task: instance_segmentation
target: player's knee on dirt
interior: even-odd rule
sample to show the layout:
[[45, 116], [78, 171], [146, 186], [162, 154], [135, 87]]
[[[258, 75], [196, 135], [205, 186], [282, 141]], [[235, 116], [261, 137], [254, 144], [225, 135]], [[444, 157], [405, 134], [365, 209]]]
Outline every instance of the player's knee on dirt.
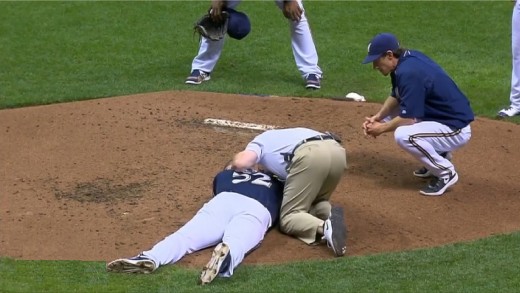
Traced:
[[326, 220], [330, 216], [331, 212], [331, 205], [329, 201], [321, 201], [312, 205], [310, 210], [309, 213], [314, 216], [322, 220]]
[[295, 233], [300, 233], [303, 231], [300, 231], [294, 226], [297, 225], [297, 219], [294, 218], [295, 215], [299, 214], [299, 212], [293, 212], [288, 214], [287, 214], [280, 217], [279, 226], [281, 232], [290, 235], [295, 235]]

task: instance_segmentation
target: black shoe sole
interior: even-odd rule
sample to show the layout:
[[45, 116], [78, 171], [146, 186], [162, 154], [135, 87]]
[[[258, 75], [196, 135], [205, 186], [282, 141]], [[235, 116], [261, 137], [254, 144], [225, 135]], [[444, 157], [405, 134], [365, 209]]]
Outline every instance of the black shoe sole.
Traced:
[[344, 219], [344, 213], [343, 208], [339, 207], [332, 207], [331, 214], [332, 236], [333, 249], [336, 256], [341, 256], [345, 255], [346, 251], [346, 247], [347, 233], [346, 225]]

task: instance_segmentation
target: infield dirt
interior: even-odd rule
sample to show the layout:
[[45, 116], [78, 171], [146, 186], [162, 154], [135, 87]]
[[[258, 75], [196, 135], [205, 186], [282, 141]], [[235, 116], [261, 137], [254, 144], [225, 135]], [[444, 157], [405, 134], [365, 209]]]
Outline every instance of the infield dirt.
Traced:
[[[419, 166], [413, 159], [397, 147], [390, 133], [373, 140], [364, 137], [360, 127], [364, 117], [377, 112], [379, 104], [285, 97], [263, 97], [180, 91], [170, 91], [0, 111], [0, 162], [3, 171], [0, 180], [0, 255], [18, 259], [77, 260], [111, 260], [122, 257], [130, 257], [151, 246], [183, 225], [211, 196], [211, 179], [235, 152], [239, 151], [259, 132], [207, 126], [202, 123], [205, 117], [288, 127], [303, 126], [339, 134], [347, 151], [348, 167], [331, 203], [344, 207], [349, 232], [347, 257], [436, 246], [520, 230], [520, 183], [518, 169], [520, 153], [520, 126], [511, 123], [479, 118], [472, 124], [473, 136], [468, 145], [454, 153], [454, 161], [460, 176], [459, 182], [442, 197], [422, 197], [418, 191], [428, 181], [412, 176], [412, 171]], [[273, 229], [266, 237], [261, 247], [246, 258], [244, 263], [273, 263], [312, 259], [334, 258], [331, 251], [324, 246], [308, 246]], [[205, 250], [185, 257], [179, 265], [201, 267], [209, 258], [212, 250]]]

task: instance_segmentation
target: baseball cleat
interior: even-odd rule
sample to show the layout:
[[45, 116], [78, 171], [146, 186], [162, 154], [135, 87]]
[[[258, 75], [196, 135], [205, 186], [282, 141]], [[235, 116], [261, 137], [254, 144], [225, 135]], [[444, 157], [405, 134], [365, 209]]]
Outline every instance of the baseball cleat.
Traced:
[[511, 117], [515, 116], [520, 115], [520, 110], [512, 106], [503, 109], [498, 112], [497, 115], [500, 118], [504, 118]]
[[152, 260], [141, 254], [135, 257], [127, 259], [118, 259], [111, 262], [107, 264], [106, 268], [107, 272], [124, 273], [138, 273], [145, 274], [152, 273], [157, 267], [156, 263]]
[[336, 256], [343, 256], [346, 252], [346, 245], [347, 231], [343, 215], [343, 209], [339, 207], [333, 207], [331, 211], [331, 215], [329, 219], [325, 220], [323, 229], [324, 233], [323, 239], [327, 240], [327, 244], [333, 251]]
[[204, 267], [201, 273], [200, 280], [200, 284], [203, 285], [208, 284], [214, 280], [218, 274], [223, 272], [227, 270], [231, 262], [231, 258], [229, 246], [224, 243], [219, 243], [212, 252], [212, 256], [210, 260]]
[[451, 174], [448, 177], [440, 178], [435, 177], [429, 184], [429, 185], [424, 188], [420, 190], [420, 193], [427, 196], [439, 196], [443, 195], [446, 190], [451, 186], [458, 182], [458, 174], [455, 172]]
[[316, 74], [308, 74], [305, 79], [306, 81], [306, 89], [320, 89], [321, 87], [321, 81], [320, 83], [321, 78]]
[[195, 69], [197, 70], [193, 70], [191, 74], [187, 78], [185, 82], [186, 84], [190, 84], [197, 85], [201, 84], [202, 82], [210, 80], [210, 73], [205, 72], [201, 70]]

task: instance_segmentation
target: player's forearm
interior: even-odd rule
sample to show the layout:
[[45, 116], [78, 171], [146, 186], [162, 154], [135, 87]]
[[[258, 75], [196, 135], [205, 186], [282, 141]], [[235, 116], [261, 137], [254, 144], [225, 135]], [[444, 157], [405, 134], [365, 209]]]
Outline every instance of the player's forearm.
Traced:
[[394, 117], [393, 119], [386, 123], [385, 132], [389, 132], [393, 131], [399, 127], [401, 126], [414, 124], [416, 120], [408, 118], [404, 118], [397, 116], [398, 117]]
[[397, 99], [391, 96], [389, 96], [385, 101], [382, 106], [380, 110], [376, 115], [378, 119], [376, 120], [380, 120], [384, 118], [390, 114], [395, 108], [399, 106]]
[[232, 165], [234, 169], [240, 170], [252, 168], [256, 163], [257, 159], [258, 158], [256, 153], [252, 151], [248, 150], [245, 150], [235, 155]]

